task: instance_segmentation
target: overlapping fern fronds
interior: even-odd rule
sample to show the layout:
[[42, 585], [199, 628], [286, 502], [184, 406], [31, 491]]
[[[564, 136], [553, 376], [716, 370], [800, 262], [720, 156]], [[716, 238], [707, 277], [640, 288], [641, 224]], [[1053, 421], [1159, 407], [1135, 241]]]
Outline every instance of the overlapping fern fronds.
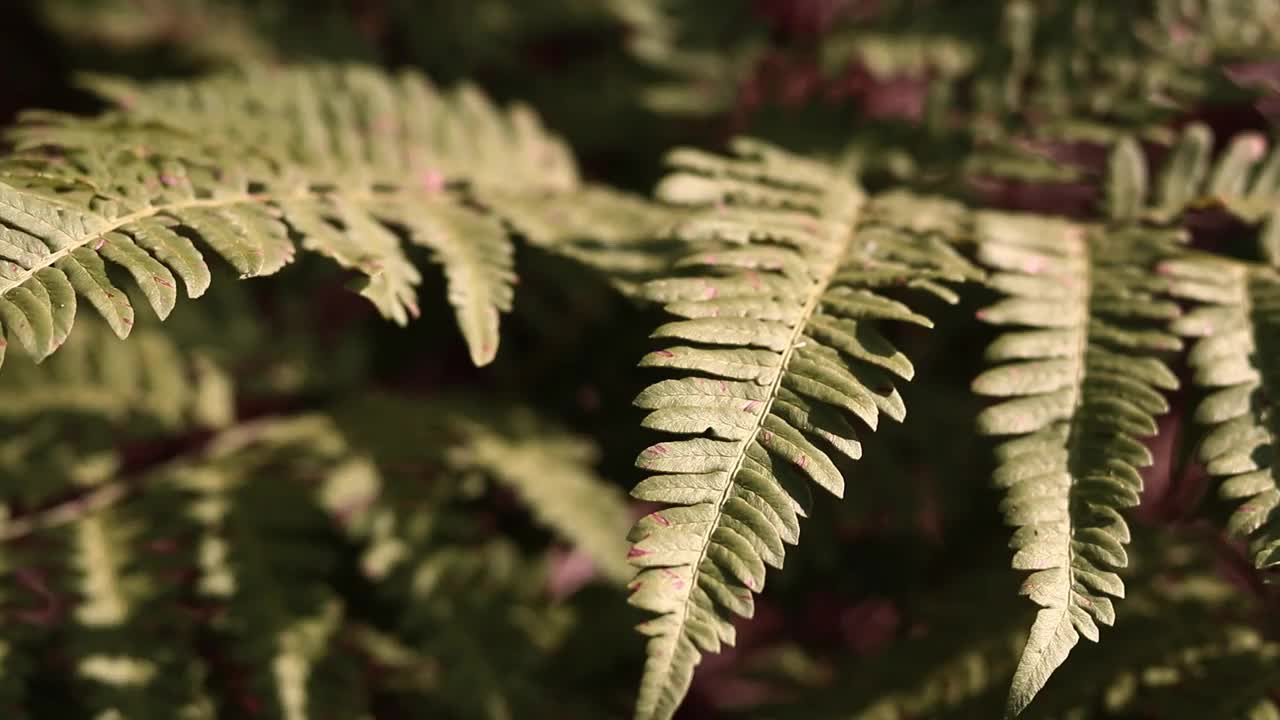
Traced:
[[874, 430], [882, 415], [901, 421], [906, 410], [893, 383], [913, 377], [912, 363], [877, 329], [881, 319], [932, 326], [929, 320], [883, 292], [908, 285], [943, 293], [934, 280], [964, 281], [977, 272], [941, 238], [879, 224], [860, 190], [834, 170], [745, 139], [735, 144], [736, 158], [723, 158], [679, 150], [669, 158], [676, 169], [659, 187], [659, 197], [691, 210], [673, 232], [689, 244], [692, 252], [677, 263], [683, 274], [649, 283], [643, 292], [681, 319], [660, 326], [652, 335], [674, 344], [645, 356], [640, 365], [680, 370], [680, 377], [653, 384], [635, 402], [649, 411], [643, 425], [679, 438], [658, 443], [641, 452], [636, 465], [654, 474], [633, 489], [635, 497], [676, 505], [640, 519], [632, 533], [631, 561], [641, 568], [632, 585], [631, 604], [660, 614], [640, 628], [650, 639], [636, 717], [669, 718], [682, 698], [701, 654], [734, 642], [733, 617], [753, 614], [753, 594], [763, 590], [766, 566], [782, 567], [785, 544], [799, 540], [799, 518], [806, 513], [809, 481], [840, 497], [846, 481], [841, 465], [862, 455], [852, 418]]
[[1116, 571], [1126, 567], [1129, 530], [1121, 512], [1138, 504], [1142, 481], [1137, 469], [1152, 463], [1151, 453], [1140, 440], [1156, 433], [1155, 417], [1169, 409], [1163, 393], [1179, 383], [1162, 358], [1182, 346], [1166, 325], [1181, 314], [1178, 305], [1168, 298], [1169, 282], [1153, 271], [1176, 249], [1178, 234], [1135, 225], [1146, 179], [1127, 161], [1134, 148], [1123, 145], [1113, 157], [1108, 226], [1087, 226], [1052, 218], [979, 212], [976, 223], [979, 257], [994, 270], [989, 284], [1008, 297], [979, 313], [986, 322], [1019, 329], [1003, 334], [987, 350], [988, 361], [997, 364], [972, 383], [979, 394], [1005, 398], [979, 415], [979, 429], [987, 435], [1018, 436], [999, 445], [995, 484], [1008, 492], [1001, 507], [1007, 522], [1017, 528], [1012, 540], [1014, 568], [1033, 571], [1021, 590], [1041, 607], [1014, 677], [1008, 705], [1009, 715], [1021, 713], [1082, 636], [1097, 642], [1100, 625], [1114, 624], [1113, 598], [1124, 597], [1124, 585]]
[[[548, 562], [539, 553], [519, 550], [508, 539], [478, 537], [464, 508], [476, 475], [516, 488], [527, 506], [617, 583], [625, 566], [627, 511], [620, 492], [593, 474], [591, 448], [582, 440], [515, 409], [506, 420], [502, 405], [439, 406], [427, 415], [436, 419], [413, 446], [389, 440], [385, 428], [404, 419], [385, 409], [420, 413], [424, 405], [392, 402], [354, 405], [334, 419], [321, 413], [237, 423], [215, 433], [206, 445], [141, 473], [121, 474], [119, 459], [91, 466], [84, 454], [76, 479], [43, 478], [62, 491], [44, 506], [31, 506], [6, 484], [0, 535], [9, 619], [0, 692], [15, 712], [29, 710], [35, 718], [53, 700], [31, 696], [32, 675], [55, 661], [39, 650], [58, 632], [58, 648], [73, 665], [67, 681], [76, 691], [73, 706], [87, 717], [115, 712], [130, 716], [170, 715], [195, 718], [263, 712], [273, 717], [302, 719], [330, 712], [357, 718], [369, 711], [371, 699], [361, 672], [369, 634], [389, 633], [417, 658], [389, 681], [410, 683], [374, 690], [401, 694], [416, 707], [447, 708], [466, 717], [499, 717], [549, 697], [529, 675], [571, 629], [569, 610], [547, 596]], [[391, 614], [368, 619], [341, 580], [351, 562]], [[38, 619], [42, 604], [72, 612], [62, 628]], [[591, 523], [567, 523], [570, 511], [587, 511]], [[421, 483], [422, 472], [436, 473], [435, 482]], [[489, 695], [477, 705], [478, 688]]]
[[[244, 277], [272, 274], [293, 260], [297, 247], [327, 256], [361, 278], [361, 292], [386, 316], [402, 324], [419, 313], [415, 289], [422, 277], [401, 240], [430, 249], [443, 267], [459, 326], [477, 365], [489, 362], [497, 351], [499, 314], [511, 308], [514, 278], [512, 236], [501, 217], [482, 207], [487, 193], [512, 205], [512, 196], [566, 208], [625, 205], [626, 200], [600, 193], [581, 197], [573, 160], [561, 142], [541, 128], [534, 114], [522, 105], [500, 110], [471, 85], [444, 93], [413, 72], [394, 76], [360, 66], [319, 66], [287, 69], [253, 69], [191, 81], [142, 86], [100, 78], [89, 84], [120, 107], [93, 119], [34, 112], [11, 134], [21, 151], [5, 161], [0, 176], [0, 318], [6, 334], [39, 360], [53, 352], [68, 336], [79, 300], [94, 305], [120, 337], [129, 334], [135, 311], [108, 271], [117, 267], [129, 273], [158, 316], [165, 317], [175, 304], [180, 279], [190, 297], [202, 295], [211, 280], [205, 256], [197, 244], [212, 249]], [[581, 240], [582, 222], [569, 238], [566, 231], [549, 239]]]

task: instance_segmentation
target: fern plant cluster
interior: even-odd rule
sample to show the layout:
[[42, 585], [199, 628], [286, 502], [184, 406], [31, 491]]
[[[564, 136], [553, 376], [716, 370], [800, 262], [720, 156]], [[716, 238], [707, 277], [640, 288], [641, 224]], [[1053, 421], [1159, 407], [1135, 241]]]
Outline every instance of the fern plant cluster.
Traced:
[[34, 63], [57, 82], [16, 102], [0, 151], [0, 710], [3, 718], [371, 720], [410, 718], [859, 718], [1250, 719], [1280, 718], [1280, 656], [1272, 581], [1280, 561], [1275, 404], [1280, 344], [1280, 149], [1273, 129], [1280, 6], [1270, 0], [885, 2], [483, 1], [463, 9], [388, 0], [349, 4], [196, 0], [48, 0], [15, 12], [15, 23], [54, 41]]

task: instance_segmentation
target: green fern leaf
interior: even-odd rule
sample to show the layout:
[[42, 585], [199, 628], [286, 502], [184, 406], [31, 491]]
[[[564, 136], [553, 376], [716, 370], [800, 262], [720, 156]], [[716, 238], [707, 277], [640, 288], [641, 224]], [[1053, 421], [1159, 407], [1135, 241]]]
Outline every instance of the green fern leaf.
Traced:
[[875, 210], [860, 224], [864, 195], [838, 172], [754, 142], [738, 141], [734, 159], [678, 150], [670, 160], [677, 169], [658, 187], [661, 198], [690, 210], [673, 232], [696, 249], [676, 264], [688, 274], [652, 281], [643, 292], [681, 319], [660, 326], [653, 335], [677, 343], [645, 356], [640, 365], [682, 370], [684, 377], [657, 382], [639, 395], [635, 404], [650, 411], [643, 425], [682, 438], [655, 444], [640, 454], [636, 465], [653, 473], [632, 491], [637, 498], [677, 505], [645, 516], [632, 530], [630, 558], [640, 569], [632, 586], [631, 604], [660, 614], [639, 629], [651, 638], [635, 717], [641, 720], [671, 717], [684, 695], [701, 654], [734, 642], [733, 616], [752, 616], [754, 594], [764, 587], [766, 566], [782, 567], [785, 544], [796, 543], [809, 480], [840, 497], [846, 483], [838, 463], [859, 458], [862, 450], [849, 415], [874, 430], [882, 414], [901, 421], [906, 410], [893, 382], [912, 378], [913, 366], [875, 327], [878, 320], [891, 319], [931, 327], [929, 320], [879, 292], [884, 288], [939, 279], [962, 281], [977, 272], [944, 242], [877, 223]]
[[485, 423], [458, 418], [455, 427], [462, 427], [466, 439], [450, 451], [449, 457], [459, 470], [487, 470], [499, 481], [513, 489], [540, 520], [586, 553], [604, 576], [621, 586], [632, 574], [626, 560], [627, 546], [624, 532], [631, 518], [624, 495], [592, 472], [591, 467], [597, 460], [595, 447], [578, 437], [541, 428], [535, 433], [533, 429], [543, 424], [529, 412], [513, 413], [512, 424], [518, 427], [515, 432], [503, 432]]
[[117, 80], [93, 79], [91, 86], [121, 107], [94, 119], [34, 112], [11, 134], [20, 150], [0, 170], [0, 260], [0, 320], [5, 332], [39, 360], [66, 340], [79, 298], [94, 306], [122, 338], [134, 325], [134, 308], [108, 275], [108, 263], [126, 269], [160, 318], [172, 310], [180, 277], [190, 298], [205, 292], [210, 274], [196, 242], [212, 249], [245, 277], [273, 274], [294, 259], [294, 241], [362, 276], [362, 292], [386, 316], [401, 324], [419, 313], [414, 291], [421, 276], [406, 254], [400, 237], [431, 249], [445, 269], [449, 298], [476, 365], [492, 361], [498, 345], [498, 316], [511, 308], [514, 276], [512, 239], [500, 219], [474, 205], [480, 192], [565, 194], [577, 189], [576, 171], [566, 149], [523, 106], [501, 111], [470, 85], [445, 94], [414, 73], [390, 77], [368, 68], [319, 66], [293, 69], [252, 69], [195, 81], [139, 86]]
[[1175, 283], [1175, 291], [1199, 304], [1173, 325], [1179, 333], [1198, 338], [1188, 358], [1195, 371], [1195, 382], [1210, 392], [1196, 409], [1195, 419], [1209, 428], [1199, 447], [1199, 456], [1210, 474], [1221, 478], [1220, 497], [1238, 503], [1227, 524], [1230, 534], [1249, 539], [1254, 563], [1258, 569], [1271, 569], [1280, 564], [1280, 527], [1277, 523], [1280, 492], [1273, 465], [1276, 434], [1273, 415], [1277, 376], [1275, 361], [1280, 335], [1280, 278], [1273, 269], [1248, 265], [1224, 259], [1205, 256], [1167, 262], [1161, 268]]
[[[1163, 325], [1179, 314], [1177, 305], [1159, 296], [1166, 290], [1163, 279], [1148, 273], [1169, 248], [1168, 235], [1153, 231], [1092, 229], [1057, 219], [980, 212], [975, 222], [980, 258], [995, 270], [989, 283], [1008, 297], [978, 314], [987, 322], [1023, 328], [1000, 337], [987, 350], [988, 359], [998, 364], [974, 380], [975, 392], [1004, 399], [982, 412], [977, 422], [982, 433], [1019, 436], [1000, 445], [995, 484], [1008, 492], [1001, 506], [1007, 522], [1017, 528], [1012, 540], [1014, 568], [1032, 571], [1021, 591], [1041, 606], [1014, 678], [1006, 712], [1019, 715], [1082, 636], [1098, 641], [1100, 624], [1111, 625], [1115, 617], [1111, 597], [1124, 597], [1124, 586], [1116, 570], [1126, 567], [1129, 530], [1119, 511], [1137, 504], [1142, 482], [1136, 468], [1151, 464], [1151, 455], [1138, 439], [1156, 433], [1155, 416], [1168, 410], [1160, 391], [1175, 388], [1178, 381], [1158, 356], [1181, 346]], [[1130, 175], [1131, 158], [1121, 153], [1122, 177]], [[1130, 200], [1113, 203], [1114, 208], [1133, 207]], [[1125, 195], [1139, 185], [1130, 179]]]

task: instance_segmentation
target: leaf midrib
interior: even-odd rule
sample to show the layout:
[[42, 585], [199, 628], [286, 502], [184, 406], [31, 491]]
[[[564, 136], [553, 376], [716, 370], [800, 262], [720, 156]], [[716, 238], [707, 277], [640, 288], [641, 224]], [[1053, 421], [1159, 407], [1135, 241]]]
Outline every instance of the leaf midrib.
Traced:
[[[1083, 303], [1087, 310], [1083, 331], [1079, 333], [1076, 350], [1077, 361], [1069, 432], [1065, 444], [1067, 453], [1066, 466], [1069, 483], [1067, 489], [1067, 507], [1066, 562], [1062, 579], [1066, 586], [1063, 605], [1058, 610], [1054, 625], [1055, 632], [1053, 638], [1057, 637], [1056, 631], [1064, 622], [1071, 623], [1070, 610], [1074, 596], [1074, 537], [1076, 528], [1072, 516], [1072, 494], [1077, 483], [1075, 468], [1080, 450], [1080, 437], [1081, 411], [1084, 401], [1084, 387], [1087, 380], [1087, 355], [1091, 340], [1089, 329], [1093, 299], [1093, 253], [1088, 238], [1088, 229], [1082, 227], [1086, 234], [1080, 241], [1089, 260], [1082, 265], [1084, 276], [1082, 286], [1088, 294]], [[1005, 718], [1012, 718], [1021, 713], [1024, 708], [1014, 711], [1012, 689], [1005, 713]], [[1024, 648], [1014, 675], [1026, 660], [1026, 648]], [[1036, 661], [1044, 663], [1044, 647]], [[1048, 612], [1052, 608], [1043, 608], [1038, 612]], [[1037, 688], [1033, 695], [1038, 693], [1041, 688]]]
[[[103, 220], [106, 224], [68, 246], [50, 253], [40, 261], [16, 276], [13, 281], [0, 281], [0, 298], [4, 297], [7, 293], [26, 284], [39, 272], [53, 266], [79, 249], [87, 246], [108, 235], [141, 220], [195, 208], [224, 208], [244, 204], [266, 205], [291, 201], [314, 199], [326, 196], [339, 196], [361, 202], [377, 197], [392, 196], [404, 191], [402, 187], [395, 193], [356, 192], [342, 191], [315, 191], [310, 186], [302, 185], [299, 189], [289, 192], [246, 192], [209, 198], [191, 198], [183, 201], [154, 205], [149, 204], [135, 211], [108, 221], [93, 211], [71, 203], [59, 203], [38, 193], [34, 193], [18, 187], [8, 186], [14, 191], [29, 197]], [[33, 235], [30, 230], [22, 230]]]

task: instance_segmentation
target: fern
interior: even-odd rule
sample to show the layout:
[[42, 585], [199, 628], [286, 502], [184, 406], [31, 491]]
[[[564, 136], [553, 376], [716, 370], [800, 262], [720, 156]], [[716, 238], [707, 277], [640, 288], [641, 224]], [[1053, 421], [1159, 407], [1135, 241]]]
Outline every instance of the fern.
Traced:
[[676, 264], [692, 274], [651, 282], [644, 292], [682, 319], [658, 327], [653, 336], [682, 343], [647, 355], [640, 365], [677, 369], [693, 374], [651, 385], [635, 402], [649, 411], [643, 426], [686, 438], [654, 444], [639, 455], [638, 467], [656, 473], [632, 490], [639, 499], [677, 504], [641, 519], [632, 532], [631, 559], [639, 568], [629, 602], [660, 615], [640, 628], [650, 639], [636, 718], [670, 718], [685, 692], [700, 655], [734, 642], [732, 616], [752, 616], [752, 594], [763, 590], [766, 564], [781, 568], [785, 543], [795, 544], [807, 505], [806, 479], [841, 497], [845, 479], [831, 452], [855, 461], [862, 453], [850, 415], [874, 430], [882, 413], [900, 422], [906, 412], [892, 379], [911, 379], [913, 366], [875, 327], [874, 321], [888, 318], [930, 327], [928, 319], [876, 291], [896, 285], [967, 279], [974, 274], [967, 264], [943, 242], [861, 222], [863, 194], [835, 172], [752, 142], [739, 141], [732, 160], [682, 150], [670, 158], [677, 171], [665, 179], [657, 193], [666, 200], [690, 207], [690, 214], [673, 232], [694, 246], [694, 252]]
[[1280, 282], [1271, 268], [1253, 267], [1213, 257], [1196, 257], [1167, 262], [1161, 268], [1176, 283], [1179, 294], [1196, 301], [1197, 306], [1177, 321], [1173, 329], [1197, 339], [1188, 358], [1195, 371], [1195, 382], [1209, 392], [1195, 410], [1195, 419], [1210, 428], [1199, 447], [1199, 457], [1211, 475], [1221, 478], [1220, 497], [1237, 503], [1227, 527], [1230, 534], [1248, 538], [1254, 563], [1258, 569], [1271, 569], [1279, 563], [1280, 538], [1273, 515], [1280, 498], [1272, 466], [1276, 430], [1272, 424], [1272, 386], [1275, 380], [1270, 360], [1277, 330], [1277, 301], [1280, 297]]
[[[769, 717], [1279, 718], [1280, 650], [1265, 627], [1274, 599], [1264, 584], [1280, 561], [1272, 354], [1280, 324], [1280, 155], [1259, 120], [1272, 117], [1278, 0], [977, 0], [961, 11], [941, 2], [695, 4], [679, 0], [478, 3], [458, 11], [405, 2], [55, 0], [8, 13], [9, 106], [77, 103], [61, 67], [87, 67], [83, 82], [106, 110], [20, 112], [0, 151], [0, 362], [0, 526], [0, 715], [17, 718], [551, 718], [669, 720], [680, 713]], [[622, 190], [649, 184], [656, 151], [740, 134], [726, 155], [678, 148], [652, 199]], [[1224, 504], [1227, 539], [1197, 519], [1205, 469]], [[815, 513], [812, 483], [851, 502]], [[148, 82], [97, 75], [135, 61]], [[613, 480], [640, 468], [630, 505]], [[994, 477], [975, 430], [996, 439]], [[634, 358], [661, 374], [635, 386]], [[632, 464], [637, 432], [653, 436]], [[202, 300], [174, 314], [179, 293]]]
[[514, 277], [512, 240], [502, 220], [476, 206], [491, 192], [507, 204], [561, 200], [565, 208], [578, 205], [576, 169], [562, 144], [542, 130], [533, 114], [521, 106], [502, 112], [470, 85], [443, 95], [415, 73], [391, 78], [362, 67], [318, 67], [286, 70], [249, 70], [199, 81], [141, 87], [115, 80], [95, 79], [90, 85], [122, 107], [92, 120], [36, 113], [12, 135], [24, 153], [10, 159], [0, 191], [4, 228], [0, 282], [0, 322], [37, 360], [50, 354], [69, 334], [79, 296], [95, 307], [122, 338], [134, 324], [133, 307], [108, 274], [107, 261], [128, 271], [161, 319], [173, 309], [180, 276], [190, 297], [201, 296], [211, 281], [205, 258], [191, 240], [198, 240], [229, 262], [242, 277], [272, 274], [294, 259], [295, 241], [362, 276], [361, 293], [400, 325], [419, 313], [415, 290], [422, 277], [405, 252], [399, 235], [431, 250], [445, 269], [449, 299], [476, 365], [490, 362], [497, 350], [499, 315], [511, 308]]
[[1150, 453], [1138, 439], [1156, 434], [1155, 416], [1169, 409], [1161, 391], [1178, 387], [1177, 379], [1160, 358], [1181, 345], [1163, 326], [1179, 314], [1177, 305], [1163, 298], [1168, 285], [1151, 270], [1174, 250], [1168, 234], [1131, 225], [1136, 190], [1123, 146], [1114, 158], [1111, 203], [1115, 226], [1090, 228], [1061, 220], [980, 213], [976, 222], [980, 258], [995, 270], [989, 283], [1009, 297], [979, 313], [986, 322], [1021, 328], [998, 338], [987, 350], [987, 359], [999, 364], [974, 380], [975, 392], [1005, 399], [984, 411], [977, 421], [984, 434], [1019, 436], [1000, 445], [995, 483], [1008, 491], [1001, 508], [1008, 523], [1018, 528], [1011, 542], [1014, 568], [1033, 571], [1021, 591], [1041, 606], [1013, 681], [1007, 713], [1014, 716], [1023, 710], [1082, 636], [1097, 642], [1100, 625], [1112, 625], [1116, 615], [1111, 599], [1124, 597], [1124, 585], [1116, 571], [1126, 566], [1129, 529], [1120, 511], [1137, 505], [1143, 483], [1137, 469], [1153, 462]]
[[[1267, 152], [1268, 142], [1263, 135], [1251, 132], [1237, 134], [1216, 159], [1212, 157], [1213, 136], [1208, 127], [1200, 123], [1193, 123], [1185, 127], [1177, 142], [1169, 151], [1169, 155], [1156, 181], [1156, 197], [1143, 214], [1156, 222], [1168, 222], [1189, 209], [1219, 206], [1248, 222], [1256, 222], [1267, 216], [1280, 195], [1280, 151]], [[1142, 161], [1140, 156], [1134, 156], [1132, 162]]]
[[[632, 575], [626, 562], [627, 547], [622, 530], [630, 523], [630, 515], [620, 492], [615, 492], [589, 471], [590, 464], [598, 460], [595, 449], [582, 439], [567, 435], [560, 437], [544, 429], [538, 434], [528, 433], [506, 436], [483, 423], [466, 430], [467, 440], [449, 454], [459, 470], [487, 469], [502, 483], [514, 489], [524, 503], [539, 515], [544, 524], [562, 534], [575, 546], [582, 548], [604, 575], [621, 585]], [[516, 426], [538, 425], [538, 418], [528, 413], [516, 415]]]
[[139, 328], [132, 343], [120, 343], [103, 322], [87, 321], [54, 358], [41, 366], [25, 358], [10, 362], [6, 372], [0, 376], [0, 390], [6, 399], [0, 406], [0, 418], [14, 421], [59, 412], [117, 419], [149, 417], [173, 429], [191, 421], [216, 427], [230, 422], [232, 411], [231, 382], [226, 373], [206, 352], [180, 350], [172, 340], [151, 327]]

